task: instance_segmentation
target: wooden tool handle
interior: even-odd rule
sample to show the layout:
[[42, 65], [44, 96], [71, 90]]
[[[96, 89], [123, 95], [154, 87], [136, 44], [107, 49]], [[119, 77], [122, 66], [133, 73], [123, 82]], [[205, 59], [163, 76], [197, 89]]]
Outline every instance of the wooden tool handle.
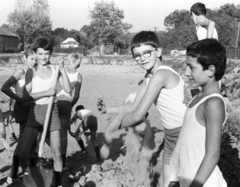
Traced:
[[[45, 141], [48, 128], [50, 116], [52, 108], [53, 102], [55, 96], [51, 96], [49, 99], [49, 101], [48, 105], [45, 119], [44, 123], [43, 130], [41, 138], [39, 145], [39, 152], [38, 150], [39, 157], [42, 157], [43, 152], [43, 148]], [[54, 88], [56, 85], [59, 73], [59, 66], [57, 66], [55, 72], [56, 72], [54, 82]]]

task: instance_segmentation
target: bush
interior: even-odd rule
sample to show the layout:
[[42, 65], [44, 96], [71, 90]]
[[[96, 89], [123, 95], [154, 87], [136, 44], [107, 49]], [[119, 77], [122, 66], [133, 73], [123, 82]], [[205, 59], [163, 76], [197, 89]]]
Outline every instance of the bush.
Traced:
[[89, 54], [86, 48], [84, 47], [78, 47], [76, 48], [54, 48], [53, 51], [55, 53], [79, 53], [84, 55], [85, 57], [88, 53]]
[[236, 146], [236, 140], [240, 141], [240, 128], [239, 123], [240, 119], [235, 115], [234, 114], [230, 114], [230, 115], [223, 130], [222, 141], [221, 146], [221, 150], [219, 164], [218, 164], [222, 172], [224, 177], [227, 182], [228, 186], [233, 187], [239, 187], [240, 185], [240, 177], [239, 179], [240, 173], [240, 166], [239, 151], [238, 149], [233, 147], [234, 143]]

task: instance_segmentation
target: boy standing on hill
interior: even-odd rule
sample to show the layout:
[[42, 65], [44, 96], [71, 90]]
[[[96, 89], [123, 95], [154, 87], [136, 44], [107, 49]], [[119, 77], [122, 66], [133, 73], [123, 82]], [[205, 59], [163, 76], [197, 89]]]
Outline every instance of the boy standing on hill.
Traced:
[[[20, 160], [20, 164], [25, 172], [29, 165], [28, 160], [31, 148], [37, 140], [38, 133], [42, 131], [45, 119], [47, 109], [48, 105], [51, 101], [50, 96], [55, 96], [57, 91], [54, 81], [56, 74], [56, 69], [50, 66], [50, 58], [53, 50], [53, 46], [51, 41], [47, 38], [43, 37], [36, 40], [34, 44], [33, 49], [36, 54], [36, 58], [38, 62], [38, 66], [34, 69], [30, 69], [27, 71], [26, 78], [25, 91], [23, 95], [24, 99], [32, 102], [30, 105], [30, 110], [27, 123], [22, 135], [20, 137], [19, 142], [16, 149]], [[49, 121], [48, 132], [47, 136], [49, 136], [51, 152], [53, 157], [54, 165], [55, 182], [55, 186], [59, 187], [62, 186], [62, 181], [61, 177], [62, 169], [61, 146], [61, 126], [55, 97], [53, 104], [51, 113]], [[66, 73], [63, 67], [63, 61], [60, 64], [60, 75], [57, 80], [61, 85], [65, 92], [69, 93], [71, 90], [69, 81]]]
[[[193, 19], [194, 23], [196, 26], [196, 33], [198, 41], [208, 38], [213, 38], [218, 40], [218, 36], [217, 31], [215, 27], [215, 22], [207, 18], [206, 17], [207, 10], [204, 4], [202, 3], [196, 3], [191, 7], [190, 12], [191, 18]], [[171, 55], [176, 56], [182, 55], [186, 55], [186, 50], [180, 51], [176, 50], [172, 50], [171, 53]]]
[[187, 68], [185, 74], [189, 79], [192, 87], [197, 87], [201, 86], [202, 90], [189, 103], [177, 144], [172, 156], [170, 164], [170, 178], [171, 182], [169, 187], [184, 187], [188, 186], [193, 187], [226, 187], [227, 185], [217, 165], [220, 155], [220, 150], [222, 129], [227, 119], [226, 106], [225, 102], [219, 87], [218, 82], [224, 74], [226, 66], [226, 50], [216, 39], [205, 39], [190, 45], [187, 49], [187, 55], [186, 60]]
[[104, 105], [101, 105], [101, 101], [99, 99], [98, 109], [108, 112], [115, 111], [120, 117], [119, 123], [114, 126], [111, 122], [108, 127], [110, 133], [120, 128], [124, 128], [138, 124], [143, 121], [152, 104], [154, 103], [160, 115], [160, 119], [164, 128], [165, 136], [164, 140], [163, 165], [163, 173], [164, 187], [167, 187], [169, 183], [170, 162], [170, 158], [175, 147], [182, 124], [188, 101], [189, 101], [184, 82], [178, 73], [174, 71], [171, 67], [164, 65], [161, 58], [162, 52], [158, 38], [154, 32], [148, 31], [143, 31], [134, 36], [131, 43], [131, 49], [133, 57], [138, 64], [144, 69], [146, 70], [146, 74], [144, 78], [144, 82], [136, 97], [136, 98], [132, 104], [125, 105], [118, 107], [108, 107], [104, 108]]

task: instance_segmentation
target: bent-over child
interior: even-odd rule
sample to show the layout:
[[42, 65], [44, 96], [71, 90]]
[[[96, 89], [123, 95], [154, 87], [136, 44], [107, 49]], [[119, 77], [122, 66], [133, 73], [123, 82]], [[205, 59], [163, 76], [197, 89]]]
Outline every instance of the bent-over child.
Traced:
[[187, 66], [185, 74], [189, 79], [192, 87], [197, 87], [201, 86], [202, 90], [189, 103], [185, 116], [183, 124], [176, 147], [173, 153], [170, 164], [170, 178], [171, 182], [169, 187], [179, 186], [182, 187], [196, 187], [200, 186], [209, 187], [226, 187], [227, 185], [217, 164], [219, 160], [222, 130], [227, 118], [226, 105], [220, 89], [218, 83], [224, 74], [226, 66], [226, 51], [223, 45], [221, 45], [216, 39], [205, 39], [190, 45], [187, 49], [187, 53], [186, 62]]
[[79, 159], [86, 157], [88, 154], [85, 147], [84, 143], [81, 137], [82, 134], [86, 133], [86, 131], [90, 131], [91, 140], [96, 156], [96, 161], [100, 161], [101, 160], [100, 156], [100, 152], [97, 137], [97, 133], [98, 125], [97, 118], [93, 112], [87, 109], [85, 109], [83, 105], [78, 105], [75, 110], [76, 112], [71, 120], [71, 124], [76, 122], [77, 118], [78, 119], [82, 120], [74, 134], [73, 134], [69, 128], [69, 131], [70, 135], [75, 138], [82, 151], [82, 154]]

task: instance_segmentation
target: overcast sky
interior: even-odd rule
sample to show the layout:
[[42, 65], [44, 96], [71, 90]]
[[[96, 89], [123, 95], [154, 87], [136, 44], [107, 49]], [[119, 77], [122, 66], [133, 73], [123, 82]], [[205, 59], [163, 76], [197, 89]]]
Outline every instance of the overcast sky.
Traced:
[[[129, 23], [133, 25], [133, 28], [129, 31], [134, 32], [138, 32], [142, 30], [155, 30], [155, 26], [157, 30], [164, 30], [165, 28], [163, 24], [164, 18], [175, 10], [179, 10], [184, 9], [189, 10], [192, 5], [197, 2], [201, 2], [205, 4], [207, 8], [213, 9], [218, 8], [223, 5], [227, 3], [240, 4], [240, 0], [204, 0], [200, 1], [192, 0], [105, 0], [105, 2], [110, 2], [114, 1], [118, 8], [124, 11], [124, 15], [125, 17], [123, 21]], [[89, 24], [89, 9], [93, 8], [95, 2], [99, 2], [101, 0], [48, 0], [50, 8], [50, 12], [53, 25], [53, 29], [59, 27], [63, 27], [69, 30], [74, 29], [78, 30], [82, 28], [82, 26]], [[0, 0], [1, 3], [0, 8], [0, 26], [7, 21], [7, 15], [14, 10], [16, 0]]]

